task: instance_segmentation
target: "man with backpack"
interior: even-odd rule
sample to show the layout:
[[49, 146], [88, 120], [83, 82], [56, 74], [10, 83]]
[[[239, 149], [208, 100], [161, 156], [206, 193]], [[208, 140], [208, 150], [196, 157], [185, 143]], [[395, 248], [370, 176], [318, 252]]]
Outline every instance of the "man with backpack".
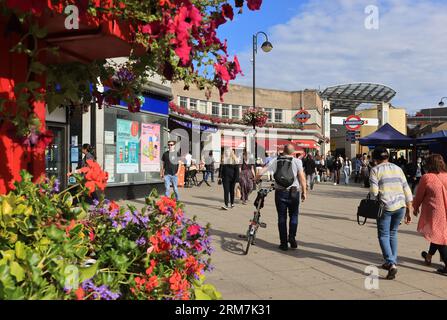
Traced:
[[[296, 249], [297, 247], [296, 237], [298, 225], [298, 217], [300, 200], [305, 201], [307, 197], [306, 179], [304, 173], [302, 161], [292, 156], [295, 152], [293, 144], [285, 145], [283, 154], [270, 162], [268, 167], [264, 167], [256, 176], [256, 181], [259, 181], [265, 172], [268, 170], [274, 171], [275, 189], [275, 202], [278, 215], [278, 225], [280, 240], [280, 244], [279, 248], [284, 251], [288, 251], [288, 243], [290, 243], [291, 248]], [[289, 230], [287, 230], [287, 215], [289, 215]]]

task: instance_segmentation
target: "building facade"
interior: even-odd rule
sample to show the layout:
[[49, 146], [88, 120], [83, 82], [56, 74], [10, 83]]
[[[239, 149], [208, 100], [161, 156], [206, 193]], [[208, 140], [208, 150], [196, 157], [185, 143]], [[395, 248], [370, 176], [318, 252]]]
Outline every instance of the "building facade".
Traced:
[[[205, 92], [192, 87], [188, 89], [181, 83], [172, 83], [173, 103], [186, 112], [181, 112], [177, 109], [171, 110], [170, 118], [176, 125], [169, 125], [170, 130], [181, 129], [199, 128], [207, 137], [201, 139], [201, 147], [196, 150], [192, 145], [193, 158], [198, 158], [208, 151], [213, 151], [217, 160], [222, 148], [230, 146], [235, 149], [250, 149], [253, 140], [249, 138], [250, 127], [240, 123], [244, 112], [253, 105], [253, 92], [251, 87], [239, 85], [230, 85], [229, 92], [225, 94], [223, 103], [217, 90], [213, 90], [207, 99]], [[322, 152], [323, 138], [323, 103], [317, 90], [287, 91], [264, 89], [256, 89], [256, 104], [268, 114], [267, 126], [263, 128], [256, 128], [256, 142], [259, 150], [264, 150], [269, 153], [276, 153], [281, 146], [288, 142], [294, 143], [296, 147], [308, 152]], [[301, 110], [306, 110], [309, 118], [305, 124], [299, 123], [294, 116]], [[270, 142], [275, 140], [276, 144]], [[212, 119], [219, 119], [217, 122]]]

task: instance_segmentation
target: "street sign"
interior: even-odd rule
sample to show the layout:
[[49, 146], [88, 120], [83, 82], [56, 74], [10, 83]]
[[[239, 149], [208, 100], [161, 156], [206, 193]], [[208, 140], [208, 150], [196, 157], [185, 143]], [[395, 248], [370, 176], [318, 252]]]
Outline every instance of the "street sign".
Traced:
[[[361, 118], [362, 122], [363, 120], [364, 122], [363, 126], [378, 126], [379, 122], [377, 118]], [[344, 125], [344, 123], [347, 119], [347, 117], [341, 117], [333, 116], [335, 117], [331, 117], [331, 124], [334, 125]]]
[[311, 117], [311, 116], [307, 110], [301, 109], [294, 117], [296, 121], [303, 124], [307, 122]]
[[361, 126], [365, 123], [359, 116], [355, 115], [350, 115], [352, 116], [347, 117], [343, 124], [346, 128], [347, 130], [351, 131], [355, 131], [361, 128]]

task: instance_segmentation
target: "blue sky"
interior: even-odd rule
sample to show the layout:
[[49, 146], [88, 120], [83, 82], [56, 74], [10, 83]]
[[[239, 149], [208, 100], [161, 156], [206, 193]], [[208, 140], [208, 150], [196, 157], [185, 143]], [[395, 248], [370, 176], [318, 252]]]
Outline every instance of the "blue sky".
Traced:
[[[441, 96], [447, 96], [447, 1], [443, 0], [264, 0], [261, 11], [252, 12], [245, 8], [243, 15], [235, 15], [235, 20], [221, 27], [218, 35], [223, 39], [227, 38], [230, 52], [239, 56], [245, 75], [237, 79], [236, 83], [251, 85], [251, 48], [252, 34], [258, 31], [267, 31], [275, 49], [268, 55], [259, 50], [257, 58], [257, 84], [262, 87], [290, 90], [299, 90], [307, 88], [323, 89], [327, 86], [355, 82], [370, 82], [388, 85], [398, 92], [392, 102], [394, 106], [407, 108], [411, 112], [424, 108], [436, 106]], [[375, 5], [379, 10], [379, 29], [365, 29], [365, 21], [368, 17], [364, 9], [369, 5]]]

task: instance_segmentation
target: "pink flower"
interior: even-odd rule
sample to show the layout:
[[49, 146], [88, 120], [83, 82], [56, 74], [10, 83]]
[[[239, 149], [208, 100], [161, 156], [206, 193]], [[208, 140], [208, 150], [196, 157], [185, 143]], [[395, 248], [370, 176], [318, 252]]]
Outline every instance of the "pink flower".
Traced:
[[190, 235], [190, 236], [194, 236], [194, 235], [198, 234], [201, 228], [197, 225], [192, 225], [188, 227], [187, 230]]

